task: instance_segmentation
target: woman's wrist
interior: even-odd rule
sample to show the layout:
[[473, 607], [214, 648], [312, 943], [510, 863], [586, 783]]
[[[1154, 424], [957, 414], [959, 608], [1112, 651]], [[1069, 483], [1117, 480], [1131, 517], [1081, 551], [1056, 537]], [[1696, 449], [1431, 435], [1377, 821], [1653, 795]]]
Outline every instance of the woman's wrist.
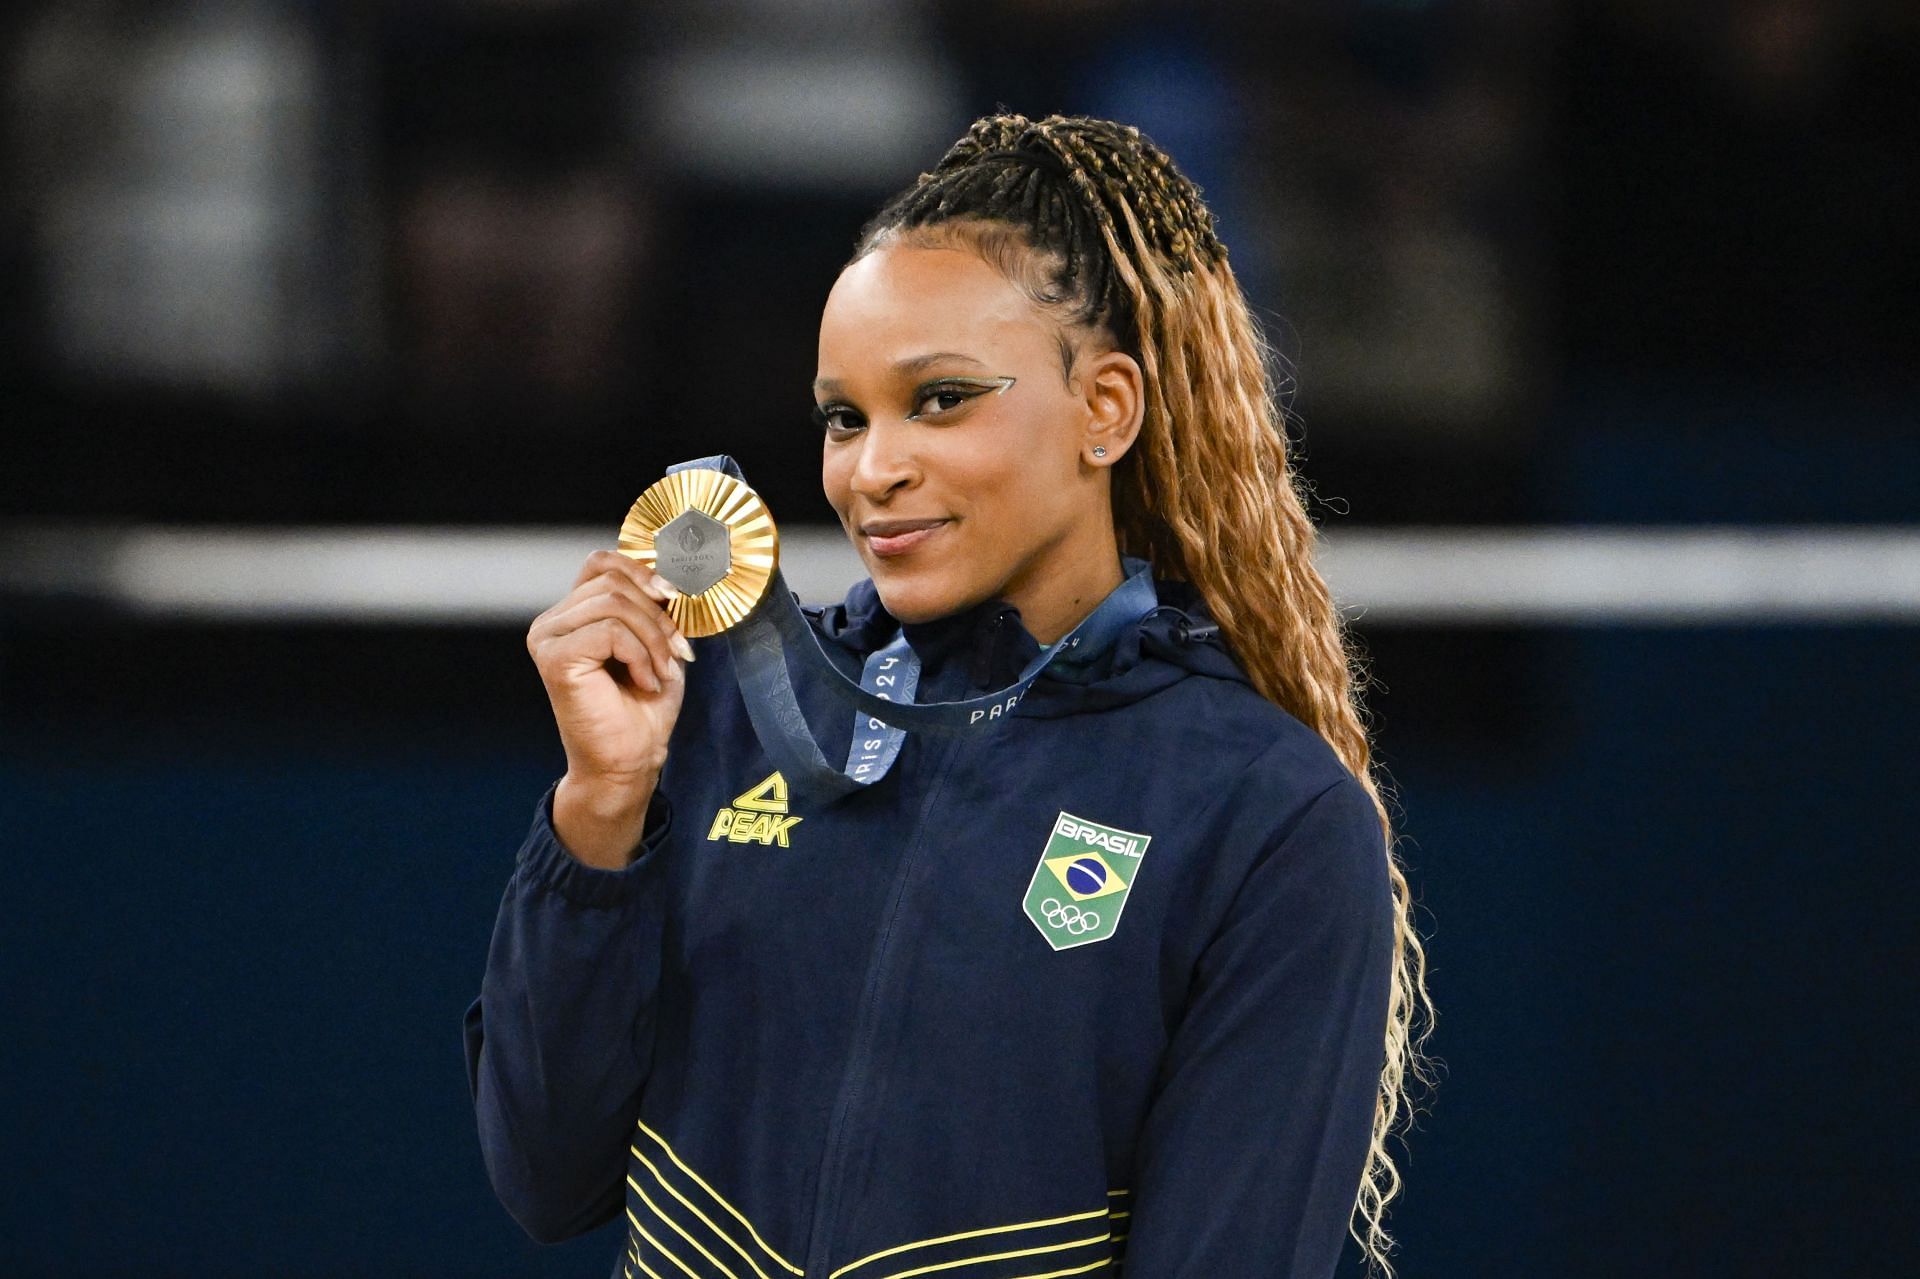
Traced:
[[646, 816], [659, 775], [633, 782], [616, 783], [580, 778], [568, 773], [557, 785], [552, 802], [552, 824], [556, 838], [575, 859], [595, 868], [618, 870], [628, 867], [642, 839]]

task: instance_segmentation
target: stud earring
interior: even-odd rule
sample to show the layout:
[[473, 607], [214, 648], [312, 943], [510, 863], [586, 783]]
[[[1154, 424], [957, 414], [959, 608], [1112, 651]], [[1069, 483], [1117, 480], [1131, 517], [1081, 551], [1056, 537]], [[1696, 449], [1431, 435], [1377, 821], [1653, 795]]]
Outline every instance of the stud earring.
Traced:
[[1095, 458], [1102, 458], [1106, 456], [1108, 450], [1103, 446], [1095, 446], [1092, 451]]

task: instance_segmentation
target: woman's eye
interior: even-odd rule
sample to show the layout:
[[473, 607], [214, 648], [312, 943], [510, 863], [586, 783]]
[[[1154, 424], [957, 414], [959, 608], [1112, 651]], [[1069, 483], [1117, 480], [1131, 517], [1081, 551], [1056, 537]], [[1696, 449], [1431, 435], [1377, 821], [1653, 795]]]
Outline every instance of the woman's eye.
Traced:
[[949, 387], [933, 387], [923, 394], [918, 407], [912, 417], [917, 418], [951, 411], [977, 395], [977, 391]]
[[812, 419], [830, 438], [843, 439], [858, 431], [865, 424], [857, 415], [842, 405], [815, 406], [812, 413]]
[[[929, 387], [920, 392], [914, 411], [905, 417], [908, 422], [948, 414], [983, 393], [979, 388], [949, 384]], [[861, 413], [845, 404], [831, 403], [814, 407], [811, 414], [813, 422], [832, 440], [844, 440], [864, 429], [867, 424]]]

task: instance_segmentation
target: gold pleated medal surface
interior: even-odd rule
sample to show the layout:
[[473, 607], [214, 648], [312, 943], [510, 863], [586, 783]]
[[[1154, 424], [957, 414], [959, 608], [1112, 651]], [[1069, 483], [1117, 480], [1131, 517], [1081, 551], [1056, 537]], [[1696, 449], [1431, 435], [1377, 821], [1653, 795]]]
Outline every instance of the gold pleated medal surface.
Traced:
[[722, 633], [746, 617], [765, 595], [778, 564], [778, 533], [768, 508], [750, 486], [716, 469], [693, 468], [668, 474], [639, 495], [622, 525], [617, 550], [651, 567], [681, 593], [664, 606], [683, 634], [693, 638]]

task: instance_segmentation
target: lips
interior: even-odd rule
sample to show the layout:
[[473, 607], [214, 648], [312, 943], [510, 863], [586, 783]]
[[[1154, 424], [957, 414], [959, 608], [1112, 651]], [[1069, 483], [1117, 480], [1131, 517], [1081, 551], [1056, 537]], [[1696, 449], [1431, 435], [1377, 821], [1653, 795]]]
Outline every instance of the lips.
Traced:
[[951, 521], [945, 518], [932, 519], [880, 520], [867, 522], [860, 526], [860, 532], [867, 538], [869, 546], [877, 556], [888, 557], [903, 554], [923, 544], [937, 535], [938, 531]]

